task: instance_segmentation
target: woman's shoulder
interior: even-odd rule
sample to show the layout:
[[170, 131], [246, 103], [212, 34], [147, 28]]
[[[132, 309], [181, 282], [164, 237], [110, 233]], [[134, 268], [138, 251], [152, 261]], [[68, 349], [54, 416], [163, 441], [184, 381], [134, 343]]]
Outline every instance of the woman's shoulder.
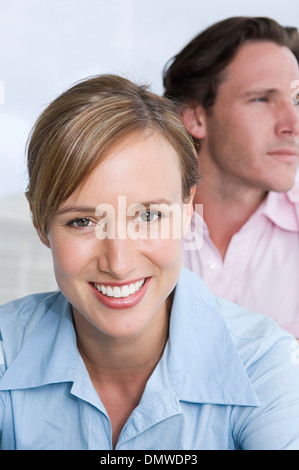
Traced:
[[278, 365], [283, 361], [289, 365], [297, 365], [291, 360], [294, 354], [298, 354], [298, 346], [296, 340], [292, 335], [282, 328], [272, 319], [265, 315], [251, 312], [227, 300], [220, 298], [216, 298], [217, 303], [230, 335], [243, 363], [247, 368], [254, 364], [259, 363], [261, 359], [264, 364], [272, 362]]
[[57, 291], [55, 292], [48, 292], [32, 294], [24, 297], [13, 300], [4, 304], [0, 306], [0, 327], [2, 322], [13, 321], [17, 319], [22, 322], [23, 325], [26, 321], [38, 311], [40, 314], [48, 310], [55, 301], [61, 292]]
[[14, 356], [18, 352], [28, 337], [51, 307], [61, 293], [57, 290], [56, 292], [38, 293], [14, 300], [0, 306], [0, 339], [4, 346], [9, 344], [9, 349], [14, 349], [9, 352]]

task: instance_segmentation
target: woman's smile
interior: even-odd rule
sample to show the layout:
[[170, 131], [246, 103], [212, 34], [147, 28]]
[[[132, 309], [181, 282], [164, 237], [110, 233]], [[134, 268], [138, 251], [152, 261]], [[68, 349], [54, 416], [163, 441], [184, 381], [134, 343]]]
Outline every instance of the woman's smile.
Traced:
[[149, 277], [135, 281], [131, 281], [125, 284], [123, 283], [110, 283], [112, 284], [105, 283], [101, 284], [95, 283], [90, 283], [91, 288], [94, 294], [101, 303], [107, 307], [115, 309], [120, 309], [129, 308], [134, 306], [138, 304], [143, 298], [146, 292], [150, 282], [151, 278]]
[[93, 283], [94, 287], [100, 292], [105, 295], [116, 298], [127, 297], [138, 292], [145, 282], [145, 278], [137, 281], [131, 281], [127, 283], [119, 284], [113, 283], [115, 284], [100, 283], [102, 284]]

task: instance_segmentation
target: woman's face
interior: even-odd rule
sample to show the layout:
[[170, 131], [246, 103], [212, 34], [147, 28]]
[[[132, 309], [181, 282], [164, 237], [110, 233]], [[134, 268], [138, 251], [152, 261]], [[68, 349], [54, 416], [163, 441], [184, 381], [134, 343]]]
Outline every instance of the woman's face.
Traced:
[[91, 174], [82, 187], [77, 189], [61, 206], [50, 221], [47, 244], [52, 250], [56, 278], [60, 289], [72, 304], [74, 316], [89, 325], [93, 325], [99, 333], [115, 337], [131, 336], [164, 320], [168, 314], [166, 300], [176, 284], [181, 266], [181, 236], [186, 232], [192, 213], [191, 205], [183, 204], [181, 174], [178, 157], [170, 144], [158, 134], [145, 135], [133, 134], [112, 150]]

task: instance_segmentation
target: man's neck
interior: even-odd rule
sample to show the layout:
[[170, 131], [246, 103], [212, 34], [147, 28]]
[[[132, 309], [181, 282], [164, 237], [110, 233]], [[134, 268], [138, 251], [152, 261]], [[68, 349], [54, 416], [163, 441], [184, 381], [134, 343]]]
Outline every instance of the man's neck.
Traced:
[[210, 237], [223, 259], [227, 251], [230, 242], [234, 234], [238, 232], [256, 210], [267, 195], [267, 193], [258, 189], [234, 187], [231, 184], [226, 191], [225, 186], [220, 187], [219, 185], [211, 184], [203, 179], [202, 183], [197, 190], [194, 201], [194, 204], [203, 204], [203, 217], [208, 227], [209, 231]]

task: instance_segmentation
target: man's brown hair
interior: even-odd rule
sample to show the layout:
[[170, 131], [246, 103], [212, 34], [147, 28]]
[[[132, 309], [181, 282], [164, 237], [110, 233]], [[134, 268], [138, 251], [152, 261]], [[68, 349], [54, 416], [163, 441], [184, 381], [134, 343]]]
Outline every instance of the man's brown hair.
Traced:
[[206, 109], [212, 107], [215, 101], [218, 88], [224, 77], [224, 70], [233, 59], [239, 47], [245, 43], [255, 41], [269, 41], [281, 46], [289, 47], [298, 59], [299, 41], [298, 28], [290, 27], [284, 27], [270, 18], [256, 17], [232, 17], [216, 23], [208, 28], [198, 35], [178, 54], [166, 64], [163, 74], [164, 78], [165, 96], [185, 104], [200, 104]]

